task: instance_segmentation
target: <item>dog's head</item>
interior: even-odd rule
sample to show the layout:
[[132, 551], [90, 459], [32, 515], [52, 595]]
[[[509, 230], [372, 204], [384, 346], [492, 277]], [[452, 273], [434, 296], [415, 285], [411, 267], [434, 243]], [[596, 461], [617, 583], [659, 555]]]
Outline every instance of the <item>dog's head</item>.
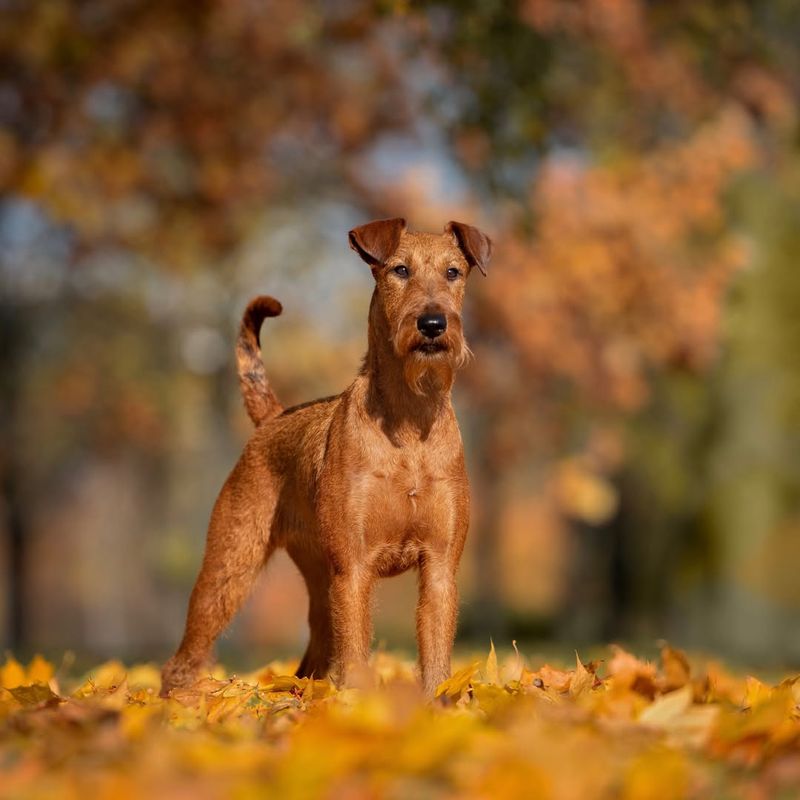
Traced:
[[409, 232], [404, 219], [397, 218], [372, 222], [354, 229], [349, 234], [350, 245], [371, 268], [376, 284], [373, 308], [388, 325], [388, 335], [395, 353], [402, 361], [406, 381], [415, 392], [424, 393], [427, 380], [449, 388], [456, 370], [464, 364], [470, 353], [463, 332], [461, 313], [467, 277], [475, 266], [485, 275], [492, 248], [491, 240], [473, 226], [453, 221], [448, 223], [441, 235]]

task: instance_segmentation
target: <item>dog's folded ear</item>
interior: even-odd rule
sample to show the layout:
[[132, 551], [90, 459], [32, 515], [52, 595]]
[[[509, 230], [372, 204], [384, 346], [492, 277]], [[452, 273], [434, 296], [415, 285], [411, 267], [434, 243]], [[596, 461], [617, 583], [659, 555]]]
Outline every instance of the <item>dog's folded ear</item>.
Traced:
[[402, 218], [394, 218], [390, 219], [377, 220], [355, 228], [348, 233], [350, 247], [357, 252], [362, 259], [372, 267], [382, 264], [397, 250], [401, 237], [407, 226], [406, 220]]
[[481, 273], [486, 276], [486, 267], [491, 257], [493, 245], [489, 237], [473, 226], [455, 221], [449, 221], [445, 227], [445, 232], [453, 235], [459, 248], [462, 252], [471, 267], [477, 266]]

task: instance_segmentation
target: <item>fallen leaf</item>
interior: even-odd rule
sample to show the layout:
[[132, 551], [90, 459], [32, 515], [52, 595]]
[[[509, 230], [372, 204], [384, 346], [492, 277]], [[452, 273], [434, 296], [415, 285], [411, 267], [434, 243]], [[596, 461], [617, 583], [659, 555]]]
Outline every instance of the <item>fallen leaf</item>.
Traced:
[[41, 683], [35, 683], [30, 685], [11, 688], [8, 690], [17, 702], [18, 702], [24, 707], [38, 706], [44, 704], [52, 702], [58, 703], [60, 700], [59, 696], [52, 692], [48, 685]]
[[7, 689], [23, 685], [27, 682], [24, 668], [13, 656], [9, 655], [4, 665], [0, 669], [0, 686]]
[[676, 718], [685, 713], [692, 703], [693, 693], [689, 685], [657, 698], [651, 705], [644, 709], [639, 718], [640, 723], [658, 727], [663, 727], [672, 723]]
[[450, 678], [440, 684], [436, 691], [435, 697], [446, 696], [452, 698], [460, 697], [466, 690], [472, 682], [479, 668], [479, 662], [476, 661], [453, 674]]
[[581, 661], [576, 651], [576, 669], [572, 676], [569, 686], [569, 692], [572, 697], [576, 697], [590, 690], [594, 684], [594, 675], [587, 670]]
[[671, 691], [685, 686], [691, 680], [691, 673], [689, 663], [685, 654], [681, 651], [664, 644], [661, 649], [661, 658], [664, 672], [663, 687], [665, 691]]
[[49, 684], [53, 677], [54, 673], [54, 668], [52, 664], [46, 660], [41, 655], [36, 654], [28, 665], [27, 670], [27, 680], [31, 683], [36, 683]]
[[499, 684], [499, 674], [497, 658], [495, 648], [492, 640], [490, 638], [490, 649], [485, 668], [486, 682], [490, 684]]

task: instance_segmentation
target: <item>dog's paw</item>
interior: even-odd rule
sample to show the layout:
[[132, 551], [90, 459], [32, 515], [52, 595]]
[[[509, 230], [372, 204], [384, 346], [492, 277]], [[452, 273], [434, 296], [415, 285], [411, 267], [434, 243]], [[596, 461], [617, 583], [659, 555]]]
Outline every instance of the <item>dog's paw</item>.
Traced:
[[197, 668], [190, 664], [173, 656], [164, 666], [161, 675], [161, 688], [159, 694], [160, 697], [165, 698], [169, 697], [172, 690], [177, 689], [188, 688], [195, 682], [197, 675]]

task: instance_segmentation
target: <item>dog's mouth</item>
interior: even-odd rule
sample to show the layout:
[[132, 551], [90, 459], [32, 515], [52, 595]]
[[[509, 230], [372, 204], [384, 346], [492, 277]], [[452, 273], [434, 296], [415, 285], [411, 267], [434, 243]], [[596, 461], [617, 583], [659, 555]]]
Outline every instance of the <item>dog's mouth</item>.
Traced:
[[433, 355], [447, 351], [448, 349], [447, 345], [443, 342], [432, 341], [428, 342], [426, 341], [414, 346], [413, 351], [425, 355]]

